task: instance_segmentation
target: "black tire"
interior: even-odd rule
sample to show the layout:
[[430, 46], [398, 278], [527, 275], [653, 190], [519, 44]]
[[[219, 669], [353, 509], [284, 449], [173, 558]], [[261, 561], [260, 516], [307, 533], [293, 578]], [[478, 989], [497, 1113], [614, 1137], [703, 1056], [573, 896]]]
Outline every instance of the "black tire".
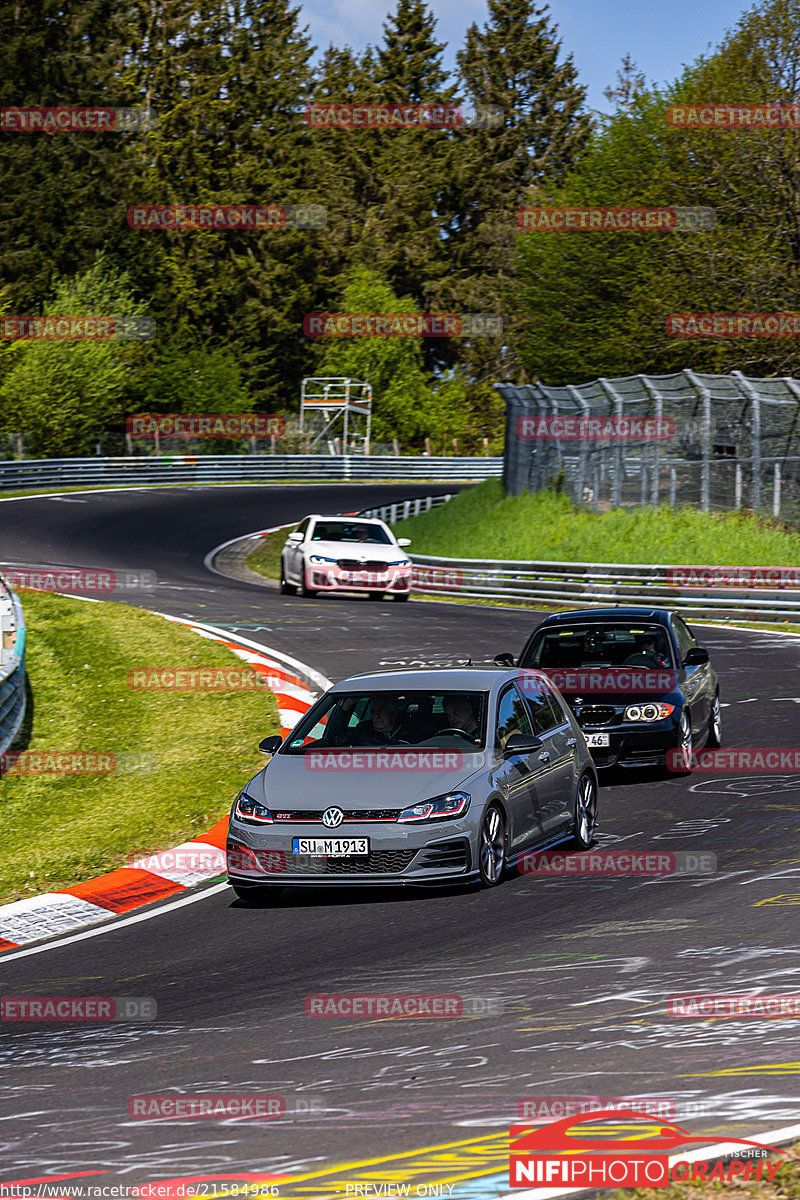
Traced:
[[260, 884], [256, 885], [242, 885], [231, 883], [232, 888], [238, 899], [250, 904], [273, 904], [284, 890], [281, 885]]
[[593, 843], [597, 819], [597, 804], [598, 794], [596, 781], [592, 775], [585, 774], [579, 779], [575, 802], [575, 816], [573, 840], [574, 845], [581, 850], [589, 849]]
[[693, 738], [690, 718], [685, 708], [680, 719], [678, 738], [675, 753], [675, 765], [672, 770], [672, 774], [685, 775], [691, 774], [692, 767]]
[[280, 579], [280, 592], [284, 595], [295, 595], [297, 591], [296, 586], [287, 582], [285, 578], [283, 564], [281, 564]]
[[399, 593], [395, 595], [395, 600], [402, 602], [408, 601], [410, 597], [410, 593]]
[[498, 803], [491, 803], [484, 814], [479, 837], [478, 869], [482, 887], [495, 887], [501, 882], [507, 866], [506, 824], [503, 812]]
[[384, 597], [384, 593], [370, 592], [369, 591], [368, 596], [370, 601], [382, 601]]
[[300, 588], [301, 595], [306, 598], [315, 598], [317, 595], [317, 591], [309, 588], [303, 583]]
[[708, 737], [706, 745], [711, 748], [719, 748], [722, 744], [722, 738], [721, 715], [719, 692], [716, 692], [712, 705], [712, 709], [709, 721]]

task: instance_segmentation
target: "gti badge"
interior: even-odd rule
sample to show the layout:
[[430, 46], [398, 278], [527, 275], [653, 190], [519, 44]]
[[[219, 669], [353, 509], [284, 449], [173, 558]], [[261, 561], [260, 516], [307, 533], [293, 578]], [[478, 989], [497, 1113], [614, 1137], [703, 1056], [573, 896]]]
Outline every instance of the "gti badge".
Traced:
[[343, 811], [337, 807], [330, 807], [324, 811], [322, 818], [323, 824], [329, 828], [336, 828], [342, 823], [344, 816]]

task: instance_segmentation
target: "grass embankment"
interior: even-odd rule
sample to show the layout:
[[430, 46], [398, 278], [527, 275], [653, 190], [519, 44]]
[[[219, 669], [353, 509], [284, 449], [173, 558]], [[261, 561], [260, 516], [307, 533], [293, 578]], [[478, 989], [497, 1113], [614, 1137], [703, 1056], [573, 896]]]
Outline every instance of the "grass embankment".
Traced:
[[280, 580], [280, 565], [281, 553], [287, 537], [298, 526], [292, 526], [267, 535], [261, 539], [261, 544], [246, 558], [246, 565], [251, 569], [267, 578], [275, 580]]
[[597, 514], [575, 506], [568, 497], [551, 492], [525, 493], [518, 497], [506, 497], [500, 480], [491, 480], [460, 493], [445, 505], [395, 525], [396, 534], [412, 538], [411, 553], [458, 558], [482, 558], [584, 562], [725, 565], [800, 565], [800, 537], [784, 525], [743, 511], [736, 513], [703, 513], [691, 508], [625, 508]]
[[0, 868], [0, 903], [62, 888], [126, 864], [131, 854], [168, 848], [203, 833], [227, 812], [236, 790], [264, 763], [256, 747], [260, 738], [279, 732], [276, 701], [269, 691], [143, 691], [128, 687], [128, 671], [139, 668], [162, 670], [213, 668], [229, 671], [247, 667], [230, 651], [160, 617], [113, 603], [88, 603], [38, 592], [20, 591], [28, 629], [27, 667], [34, 708], [29, 737], [15, 748], [36, 752], [77, 751], [140, 755], [151, 773], [40, 775], [5, 774], [0, 781], [0, 839], [4, 847]]

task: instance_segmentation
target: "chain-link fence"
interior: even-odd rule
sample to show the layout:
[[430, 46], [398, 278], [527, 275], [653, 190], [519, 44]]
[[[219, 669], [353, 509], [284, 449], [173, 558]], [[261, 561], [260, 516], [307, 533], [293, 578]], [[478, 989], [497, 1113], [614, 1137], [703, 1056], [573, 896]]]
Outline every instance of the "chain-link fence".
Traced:
[[503, 485], [509, 494], [561, 485], [579, 502], [595, 509], [637, 504], [690, 504], [703, 510], [748, 507], [796, 522], [800, 517], [800, 381], [789, 378], [751, 379], [738, 372], [722, 375], [702, 374], [687, 370], [668, 376], [637, 375], [562, 386], [496, 384], [507, 406]]

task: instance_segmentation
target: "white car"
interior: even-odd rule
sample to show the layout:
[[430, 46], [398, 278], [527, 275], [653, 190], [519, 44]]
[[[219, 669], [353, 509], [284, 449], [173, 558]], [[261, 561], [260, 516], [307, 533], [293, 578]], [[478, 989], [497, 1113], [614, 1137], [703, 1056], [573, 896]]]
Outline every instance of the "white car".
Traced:
[[280, 587], [283, 594], [294, 594], [299, 590], [303, 596], [313, 596], [320, 592], [367, 591], [371, 599], [380, 600], [386, 593], [404, 602], [409, 598], [412, 575], [412, 564], [405, 551], [411, 540], [404, 538], [397, 539], [382, 520], [337, 515], [331, 516], [313, 514], [303, 519], [297, 529], [289, 535], [282, 551]]

